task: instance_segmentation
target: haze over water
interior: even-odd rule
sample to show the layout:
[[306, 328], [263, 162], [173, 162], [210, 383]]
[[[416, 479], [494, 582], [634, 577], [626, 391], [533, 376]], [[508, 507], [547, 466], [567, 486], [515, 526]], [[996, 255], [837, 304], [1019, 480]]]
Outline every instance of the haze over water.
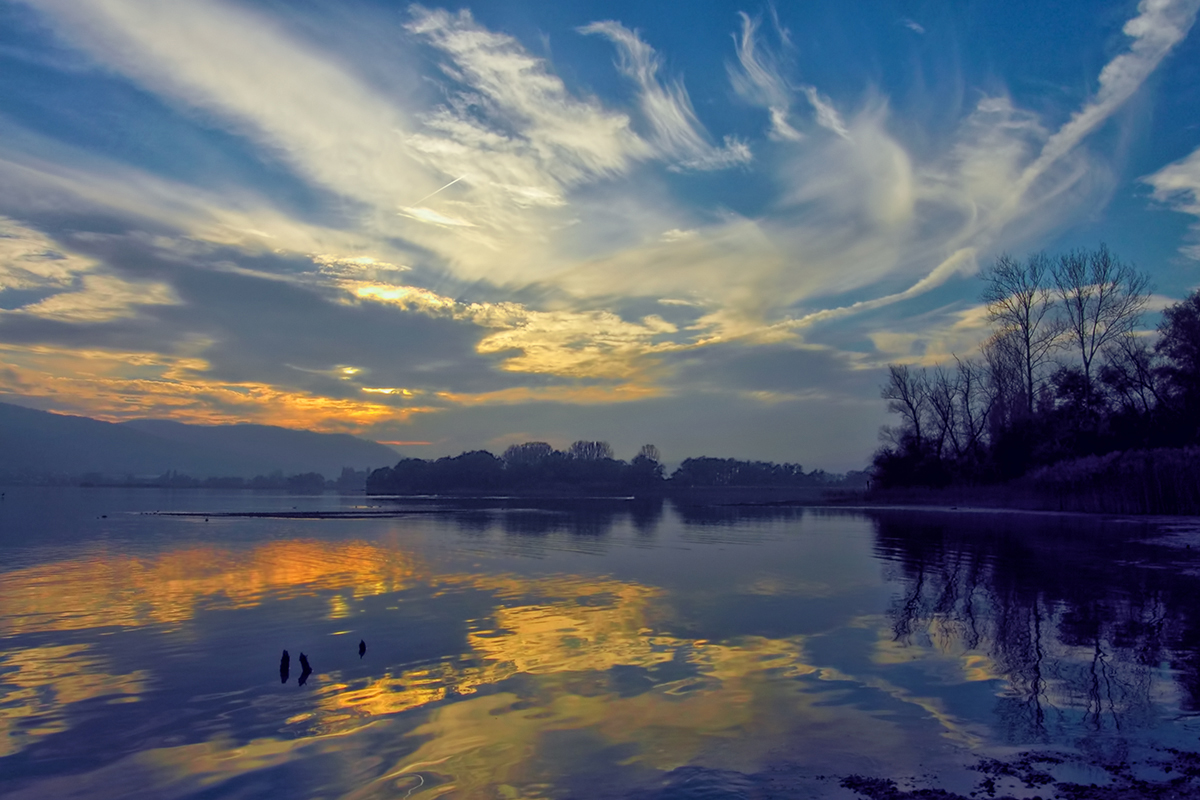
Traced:
[[[768, 789], [796, 796], [856, 797], [840, 780], [857, 774], [967, 793], [980, 785], [979, 760], [1035, 750], [1064, 757], [1050, 772], [1058, 780], [1105, 781], [1100, 764], [1125, 762], [1149, 776], [1163, 747], [1200, 750], [1196, 558], [1140, 524], [1071, 516], [913, 511], [680, 509], [622, 503], [536, 509], [397, 507], [373, 499], [133, 490], [9, 488], [0, 507], [0, 794], [13, 798], [224, 797], [750, 797]], [[216, 516], [218, 512], [362, 511], [368, 518], [308, 519]], [[301, 651], [314, 669], [304, 686], [297, 685]], [[157, 511], [208, 511], [209, 517], [144, 514]], [[291, 674], [280, 682], [282, 650], [290, 652]], [[1033, 796], [1036, 791], [1001, 781], [998, 789]]]

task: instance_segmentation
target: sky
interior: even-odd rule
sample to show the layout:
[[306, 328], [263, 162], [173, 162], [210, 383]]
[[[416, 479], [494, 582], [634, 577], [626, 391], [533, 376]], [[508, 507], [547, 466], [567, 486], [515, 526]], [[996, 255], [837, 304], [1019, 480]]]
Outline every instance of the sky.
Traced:
[[1152, 313], [1200, 286], [1200, 37], [1193, 29], [1200, 0], [1109, 2], [813, 0], [773, 4], [550, 1], [408, 4], [367, 0], [0, 0], [0, 401], [114, 421], [150, 417], [205, 424], [249, 422], [358, 434], [422, 458], [530, 441], [608, 440], [623, 459], [652, 442], [669, 463], [700, 455], [789, 461], [837, 472], [866, 466], [888, 415], [878, 393], [888, 363], [936, 364], [971, 355], [988, 333], [978, 272], [998, 256], [1106, 245], [1152, 277]]

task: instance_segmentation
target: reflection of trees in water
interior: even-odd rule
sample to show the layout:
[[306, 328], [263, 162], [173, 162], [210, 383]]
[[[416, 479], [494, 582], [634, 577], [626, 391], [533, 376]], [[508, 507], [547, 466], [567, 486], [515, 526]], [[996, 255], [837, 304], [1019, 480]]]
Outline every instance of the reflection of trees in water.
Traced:
[[800, 518], [814, 509], [796, 505], [736, 505], [732, 504], [720, 505], [696, 504], [673, 502], [673, 506], [684, 523], [690, 525], [715, 526], [735, 526], [754, 521], [793, 520]]
[[649, 498], [643, 499], [639, 498], [631, 502], [629, 508], [632, 524], [640, 536], [652, 536], [660, 524], [664, 510], [664, 503], [662, 498]]
[[1092, 520], [1015, 515], [884, 513], [873, 514], [878, 526], [877, 552], [895, 564], [895, 576], [905, 587], [891, 609], [894, 640], [937, 648], [943, 652], [986, 654], [1008, 686], [998, 702], [998, 715], [1014, 741], [1043, 741], [1081, 725], [1088, 732], [1121, 732], [1153, 724], [1163, 685], [1155, 679], [1161, 664], [1171, 662], [1182, 670], [1176, 681], [1185, 707], [1200, 708], [1200, 686], [1193, 657], [1200, 635], [1194, 604], [1198, 581], [1173, 569], [1152, 569], [1132, 563], [1134, 545], [1120, 532]]
[[563, 532], [576, 536], [598, 537], [608, 535], [615, 523], [619, 513], [614, 509], [583, 509], [575, 511], [514, 510], [506, 512], [502, 517], [505, 534], [514, 535], [537, 536]]
[[[555, 534], [589, 537], [602, 537], [608, 535], [614, 527], [627, 521], [639, 535], [652, 536], [661, 522], [664, 506], [663, 498], [653, 497], [629, 500], [577, 499], [543, 499], [535, 501], [511, 498], [490, 500], [471, 498], [453, 504], [443, 499], [438, 500], [442, 506], [458, 506], [454, 519], [457, 529], [468, 534], [480, 535], [499, 527], [506, 535], [523, 536], [543, 536]], [[488, 504], [479, 508], [478, 503]]]

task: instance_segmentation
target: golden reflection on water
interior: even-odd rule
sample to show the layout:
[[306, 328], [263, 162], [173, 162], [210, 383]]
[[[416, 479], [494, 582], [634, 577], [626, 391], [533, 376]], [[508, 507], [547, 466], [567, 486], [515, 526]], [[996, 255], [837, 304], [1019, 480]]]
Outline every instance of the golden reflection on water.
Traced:
[[[413, 754], [386, 773], [399, 790], [414, 788], [416, 774], [439, 778], [423, 795], [490, 796], [504, 786], [519, 787], [519, 797], [533, 797], [569, 769], [546, 756], [547, 737], [570, 730], [590, 738], [596, 746], [633, 745], [635, 754], [626, 761], [665, 771], [688, 763], [703, 754], [707, 760], [741, 768], [756, 765], [770, 742], [786, 735], [804, 720], [832, 726], [840, 712], [819, 709], [787, 680], [818, 671], [804, 661], [803, 640], [744, 637], [727, 644], [657, 634], [650, 625], [659, 589], [608, 579], [557, 578], [545, 581], [489, 576], [447, 576], [451, 580], [506, 594], [537, 597], [537, 603], [502, 605], [495, 610], [492, 628], [470, 632], [468, 656], [459, 662], [385, 675], [357, 688], [335, 683], [321, 689], [317, 719], [309, 720], [322, 734], [344, 730], [375, 716], [395, 713], [452, 697], [457, 701], [437, 707], [411, 737], [428, 740]], [[623, 696], [608, 683], [607, 672], [617, 666], [649, 669], [673, 661], [685, 668], [686, 676], [657, 683], [634, 696]], [[505, 691], [475, 696], [480, 688], [522, 674], [538, 677], [533, 697]]]
[[[533, 579], [526, 583], [530, 592], [544, 598], [547, 586], [573, 590], [571, 595], [550, 603], [496, 608], [494, 628], [468, 634], [469, 650], [457, 663], [446, 661], [376, 678], [362, 685], [333, 682], [320, 689], [319, 730], [324, 733], [362, 722], [363, 718], [401, 712], [451, 697], [475, 694], [482, 686], [496, 684], [521, 673], [535, 676], [604, 673], [617, 666], [649, 668], [675, 660], [690, 666], [694, 676], [657, 686], [663, 694], [680, 696], [724, 682], [734, 682], [752, 673], [771, 673], [782, 678], [813, 673], [816, 668], [803, 663], [801, 641], [746, 637], [735, 646], [655, 634], [646, 624], [649, 600], [660, 595], [657, 589], [605, 579], [581, 579], [573, 583], [556, 579], [545, 583]], [[489, 576], [457, 577], [485, 590], [495, 585], [496, 579]], [[610, 598], [611, 606], [598, 606], [580, 601], [597, 596]], [[509, 587], [514, 579], [500, 578]]]
[[[344, 743], [373, 721], [422, 708], [428, 714], [411, 734], [416, 752], [371, 774], [386, 774], [364, 792], [401, 795], [420, 786], [422, 798], [450, 792], [466, 797], [517, 792], [532, 798], [572, 768], [555, 760], [553, 738], [569, 731], [599, 748], [623, 746], [626, 762], [664, 771], [702, 759], [711, 766], [753, 770], [770, 747], [800, 730], [824, 730], [842, 741], [863, 738], [862, 729], [874, 728], [863, 745], [913, 747], [865, 711], [825, 708], [790, 679], [819, 671], [806, 661], [803, 638], [744, 637], [720, 643], [665, 634], [662, 590], [630, 581], [572, 576], [529, 578], [512, 575], [437, 573], [409, 552], [377, 544], [293, 540], [268, 543], [242, 551], [196, 546], [144, 558], [106, 553], [4, 573], [0, 589], [0, 633], [7, 635], [116, 626], [175, 625], [193, 618], [201, 608], [249, 608], [269, 597], [295, 597], [331, 592], [329, 618], [349, 617], [357, 599], [424, 585], [438, 592], [469, 589], [490, 593], [497, 601], [490, 617], [472, 621], [462, 654], [436, 663], [395, 669], [365, 681], [327, 672], [312, 680], [311, 705], [279, 720], [282, 729], [307, 741], [340, 739], [346, 758], [363, 756]], [[140, 696], [150, 683], [149, 673], [112, 674], [80, 645], [1, 651], [0, 691], [6, 691], [0, 715], [0, 755], [19, 751], [35, 739], [68, 728], [67, 704], [106, 695]], [[268, 739], [238, 746], [214, 740], [198, 750], [196, 745], [147, 751], [129, 761], [152, 766], [160, 780], [180, 786], [206, 773], [206, 781], [288, 761], [293, 746]], [[610, 680], [613, 667], [641, 669], [640, 691], [622, 694]], [[482, 692], [520, 674], [532, 680], [510, 690]], [[45, 717], [45, 724], [18, 728], [31, 717]], [[670, 675], [646, 677], [669, 664]]]
[[67, 730], [70, 726], [64, 711], [68, 705], [106, 696], [118, 700], [136, 700], [150, 682], [150, 673], [140, 670], [123, 674], [111, 674], [104, 659], [89, 653], [87, 645], [61, 645], [0, 651], [0, 757], [16, 753], [41, 738]]
[[[821, 706], [794, 682], [778, 679], [816, 671], [803, 662], [800, 641], [747, 637], [727, 645], [659, 637], [659, 644], [672, 643], [697, 670], [695, 675], [657, 685], [639, 694], [624, 697], [591, 672], [559, 672], [542, 677], [532, 698], [508, 691], [482, 695], [436, 708], [410, 736], [422, 743], [417, 751], [394, 765], [387, 777], [417, 772], [436, 779], [436, 790], [464, 797], [503, 796], [506, 785], [514, 797], [540, 797], [545, 786], [556, 784], [561, 777], [583, 769], [597, 753], [621, 752], [620, 766], [666, 771], [699, 761], [710, 767], [746, 770], [761, 769], [771, 751], [794, 741], [798, 732], [825, 732], [833, 741], [857, 740], [880, 747], [894, 750], [905, 745], [887, 725], [868, 725], [865, 713]], [[575, 747], [556, 746], [554, 740], [567, 735]]]
[[926, 669], [935, 669], [945, 684], [1003, 680], [1005, 675], [990, 655], [967, 646], [956, 626], [936, 617], [928, 622], [928, 630], [920, 647], [897, 637], [882, 619], [872, 619], [866, 624], [877, 629], [877, 639], [872, 657], [874, 663], [885, 666], [921, 662]]
[[[649, 667], [671, 660], [683, 640], [653, 635], [647, 624], [650, 602], [661, 595], [661, 590], [604, 578], [576, 578], [522, 579], [508, 575], [439, 575], [438, 582], [446, 586], [468, 587], [493, 593], [501, 600], [491, 620], [469, 632], [467, 652], [456, 662], [445, 661], [383, 676], [357, 686], [335, 682], [320, 689], [319, 713], [313, 723], [322, 733], [361, 723], [364, 718], [401, 712], [450, 697], [472, 695], [482, 686], [498, 683], [519, 674], [546, 675], [557, 673], [605, 671], [616, 665]], [[516, 598], [535, 597], [539, 602], [527, 605], [514, 605]]]
[[271, 542], [245, 551], [195, 546], [146, 557], [96, 552], [85, 558], [60, 561], [3, 573], [0, 583], [0, 635], [122, 626], [127, 627], [184, 622], [193, 618], [199, 607], [235, 609], [257, 606], [266, 596], [293, 597], [330, 590], [351, 589], [354, 597], [398, 591], [415, 583], [424, 571], [409, 553], [360, 542], [332, 543], [309, 540]]
[[[498, 607], [495, 613], [493, 630], [474, 631], [468, 636], [472, 651], [485, 659], [496, 662], [515, 673], [546, 674], [565, 671], [606, 670], [618, 664], [648, 667], [672, 659], [670, 647], [649, 635], [647, 606], [662, 593], [650, 587], [608, 580], [577, 580], [554, 602]], [[483, 576], [474, 583], [485, 590], [491, 580]], [[555, 587], [529, 586], [541, 595]], [[597, 599], [605, 604], [595, 605]]]

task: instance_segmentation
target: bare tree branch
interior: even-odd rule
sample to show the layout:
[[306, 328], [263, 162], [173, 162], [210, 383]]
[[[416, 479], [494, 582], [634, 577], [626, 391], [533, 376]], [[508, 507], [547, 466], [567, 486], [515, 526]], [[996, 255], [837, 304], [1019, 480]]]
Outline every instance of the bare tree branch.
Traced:
[[1031, 414], [1041, 375], [1059, 341], [1064, 327], [1053, 313], [1055, 300], [1049, 285], [1051, 269], [1048, 257], [1038, 252], [1021, 262], [1004, 253], [981, 274], [986, 283], [982, 298], [987, 305], [989, 320], [997, 324], [997, 335], [1005, 339], [1020, 367], [1027, 412]]
[[1102, 243], [1095, 251], [1077, 250], [1061, 255], [1053, 269], [1054, 283], [1062, 303], [1066, 337], [1081, 363], [1085, 380], [1085, 391], [1090, 393], [1093, 379], [1093, 365], [1097, 355], [1136, 328], [1149, 295], [1149, 277], [1114, 256]]
[[928, 382], [923, 370], [919, 373], [910, 369], [907, 365], [890, 364], [889, 369], [889, 381], [882, 387], [881, 398], [888, 401], [888, 411], [902, 415], [904, 425], [914, 436], [918, 445], [924, 444], [924, 434], [922, 424], [927, 411], [929, 400]]

